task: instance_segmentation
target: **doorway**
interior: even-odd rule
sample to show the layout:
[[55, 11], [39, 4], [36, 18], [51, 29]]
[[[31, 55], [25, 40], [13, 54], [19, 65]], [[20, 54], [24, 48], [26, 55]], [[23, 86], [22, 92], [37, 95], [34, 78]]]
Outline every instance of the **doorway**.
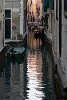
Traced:
[[11, 9], [6, 9], [5, 12], [5, 39], [11, 39], [11, 25], [12, 27], [11, 22]]

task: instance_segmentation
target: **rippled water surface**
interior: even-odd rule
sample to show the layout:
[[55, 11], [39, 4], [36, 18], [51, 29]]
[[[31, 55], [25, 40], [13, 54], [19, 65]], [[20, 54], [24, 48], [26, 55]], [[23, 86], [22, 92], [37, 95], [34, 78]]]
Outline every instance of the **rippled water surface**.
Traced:
[[51, 68], [52, 64], [48, 55], [47, 53], [45, 58], [44, 59], [42, 54], [41, 51], [28, 51], [27, 60], [27, 79], [28, 77], [27, 87], [30, 89], [27, 90], [27, 94], [28, 100], [55, 100], [55, 96], [54, 91], [52, 80], [52, 72]]
[[[38, 45], [40, 45], [37, 41], [39, 40], [35, 40], [33, 41], [38, 43], [35, 45], [33, 45], [35, 47], [32, 47], [32, 44], [31, 47], [32, 48], [27, 49], [26, 55], [25, 55], [24, 59], [20, 59], [16, 61], [14, 60], [5, 61], [4, 67], [0, 72], [0, 100], [56, 100], [55, 97], [54, 89], [52, 79], [52, 64], [50, 56], [47, 51], [46, 48], [43, 52], [42, 50], [38, 48]], [[33, 44], [33, 42], [31, 43]]]
[[11, 61], [6, 62], [6, 64], [4, 68], [1, 72], [0, 75], [0, 100], [36, 100], [34, 99], [39, 100], [54, 100], [51, 98], [55, 98], [53, 97], [54, 95], [52, 80], [52, 77], [51, 72], [52, 74], [51, 66], [51, 62], [47, 53], [45, 58], [44, 59], [42, 54], [41, 51], [37, 50], [38, 51], [32, 51], [28, 50], [27, 52], [26, 59], [24, 59], [24, 61], [20, 63], [16, 62], [9, 62]]

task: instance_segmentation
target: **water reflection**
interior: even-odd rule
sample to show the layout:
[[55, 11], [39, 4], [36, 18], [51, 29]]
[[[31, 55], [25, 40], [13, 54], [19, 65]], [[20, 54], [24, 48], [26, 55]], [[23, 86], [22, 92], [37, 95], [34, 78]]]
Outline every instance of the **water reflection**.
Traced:
[[25, 100], [36, 100], [34, 99], [39, 100], [56, 100], [56, 96], [55, 95], [53, 83], [52, 78], [52, 65], [51, 58], [47, 51], [44, 52], [39, 50], [40, 49], [35, 50], [28, 50], [27, 57], [27, 80], [28, 78], [27, 87], [28, 87], [27, 94], [27, 98], [29, 98]]
[[34, 36], [34, 31], [33, 33], [31, 32], [30, 32], [27, 37], [27, 42], [29, 50], [30, 49], [37, 49], [41, 48], [42, 42], [40, 39], [35, 39]]
[[24, 71], [23, 67], [25, 63], [25, 60], [24, 63], [22, 59], [22, 63], [18, 63], [16, 60], [16, 62], [11, 60], [12, 61], [8, 60], [7, 59], [6, 64], [4, 68], [1, 72], [0, 79], [0, 100], [24, 100], [24, 73], [23, 69]]
[[44, 87], [42, 83], [42, 74], [43, 76], [42, 71], [42, 55], [40, 51], [34, 51], [36, 52], [33, 51], [29, 52], [28, 51], [27, 64], [27, 73], [28, 81], [27, 86], [29, 89], [27, 92], [29, 93], [27, 95], [29, 100], [36, 100], [34, 99], [38, 100], [42, 100], [42, 97], [45, 97], [45, 95], [42, 90]]
[[40, 51], [39, 49], [35, 50], [34, 49], [32, 50], [27, 50], [26, 57], [25, 55], [24, 61], [23, 59], [20, 63], [16, 61], [17, 62], [10, 60], [12, 61], [7, 60], [5, 66], [4, 64], [4, 69], [1, 71], [0, 76], [0, 100], [36, 100], [34, 99], [39, 100], [57, 100], [54, 97], [54, 92], [52, 80], [52, 68], [51, 70], [52, 64], [50, 58], [50, 57], [47, 51], [45, 51], [45, 53]]
[[11, 60], [8, 59], [4, 65], [4, 69], [1, 71], [0, 76], [0, 100], [36, 100], [34, 99], [39, 100], [56, 100], [54, 90], [52, 79], [52, 65], [51, 58], [49, 54], [46, 49], [42, 51], [41, 48], [42, 43], [37, 38], [37, 40], [33, 38], [33, 34], [30, 34], [28, 40], [28, 49], [24, 58], [25, 59]]

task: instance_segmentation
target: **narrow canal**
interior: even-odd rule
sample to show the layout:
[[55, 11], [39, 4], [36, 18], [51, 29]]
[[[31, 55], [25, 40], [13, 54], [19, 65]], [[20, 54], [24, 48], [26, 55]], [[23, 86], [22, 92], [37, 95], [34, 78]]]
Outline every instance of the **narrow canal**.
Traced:
[[41, 41], [39, 41], [39, 39], [36, 40], [31, 32], [30, 35], [26, 38], [28, 38], [28, 46], [25, 57], [22, 59], [20, 59], [16, 61], [15, 60], [11, 61], [10, 60], [8, 61], [6, 60], [3, 68], [0, 72], [0, 100], [56, 100], [54, 89], [52, 78], [52, 65], [51, 58], [47, 50], [46, 49], [45, 47], [43, 51], [41, 48], [41, 44], [42, 45]]

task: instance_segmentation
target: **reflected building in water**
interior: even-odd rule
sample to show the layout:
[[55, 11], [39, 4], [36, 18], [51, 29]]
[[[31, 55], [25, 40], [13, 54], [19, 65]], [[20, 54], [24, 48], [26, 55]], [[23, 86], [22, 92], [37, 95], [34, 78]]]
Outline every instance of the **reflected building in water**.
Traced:
[[41, 53], [36, 51], [37, 52], [32, 51], [28, 53], [27, 62], [27, 73], [28, 81], [27, 86], [29, 89], [27, 92], [29, 93], [27, 95], [30, 100], [35, 100], [33, 99], [40, 100], [44, 97], [45, 97], [45, 93], [44, 95], [42, 88], [43, 90], [44, 87], [42, 83], [42, 74], [43, 76], [42, 71], [42, 54]]
[[17, 100], [16, 99], [20, 100], [25, 98], [26, 96], [26, 90], [25, 92], [26, 88], [26, 83], [27, 83], [26, 79], [26, 58], [24, 58], [25, 60], [23, 61], [21, 61], [23, 62], [19, 64], [16, 62], [11, 62], [7, 61], [5, 66], [3, 70], [2, 72], [1, 70], [0, 79], [0, 99], [5, 99], [9, 98], [9, 100], [15, 100], [13, 99]]

